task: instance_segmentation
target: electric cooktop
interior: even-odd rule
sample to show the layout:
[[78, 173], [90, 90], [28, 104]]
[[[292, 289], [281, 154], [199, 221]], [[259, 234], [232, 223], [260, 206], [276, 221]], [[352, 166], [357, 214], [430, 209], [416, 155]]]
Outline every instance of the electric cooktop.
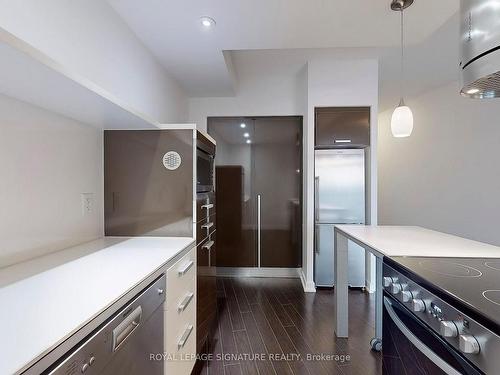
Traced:
[[392, 261], [403, 267], [417, 277], [417, 282], [439, 294], [443, 298], [450, 297], [475, 315], [485, 317], [499, 329], [500, 325], [500, 259], [468, 258], [442, 258], [420, 257], [391, 257]]

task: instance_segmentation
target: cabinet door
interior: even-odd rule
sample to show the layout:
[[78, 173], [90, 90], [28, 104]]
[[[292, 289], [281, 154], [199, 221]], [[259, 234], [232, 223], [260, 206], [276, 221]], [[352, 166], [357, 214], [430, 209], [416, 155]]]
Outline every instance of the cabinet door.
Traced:
[[249, 169], [251, 161], [250, 145], [238, 146], [243, 153], [247, 154], [248, 162], [241, 165], [226, 165], [216, 166], [216, 193], [218, 204], [216, 222], [216, 226], [220, 228], [218, 242], [218, 265], [222, 267], [252, 267], [256, 265], [255, 230], [254, 207], [254, 201], [249, 193], [245, 195], [245, 189], [249, 190], [245, 185], [245, 181], [249, 180], [246, 175], [251, 173]]
[[253, 169], [252, 142], [254, 138], [254, 122], [251, 118], [208, 118], [208, 130], [217, 142], [217, 154], [215, 159], [217, 215], [218, 241], [218, 252], [217, 263], [219, 267], [257, 267], [256, 236], [256, 201], [252, 179]]
[[216, 270], [215, 231], [202, 243], [197, 246], [197, 312], [196, 316], [197, 324], [197, 353], [201, 353], [203, 346], [207, 340], [208, 334], [215, 320], [216, 314]]
[[370, 107], [330, 107], [326, 108], [315, 108], [315, 145], [326, 147], [358, 147], [369, 146], [370, 142]]
[[301, 118], [291, 117], [283, 118], [261, 118], [255, 120], [255, 138], [252, 146], [254, 165], [253, 177], [257, 202], [257, 236], [258, 254], [261, 267], [301, 267], [301, 241], [300, 237], [301, 219], [301, 132], [300, 128]]

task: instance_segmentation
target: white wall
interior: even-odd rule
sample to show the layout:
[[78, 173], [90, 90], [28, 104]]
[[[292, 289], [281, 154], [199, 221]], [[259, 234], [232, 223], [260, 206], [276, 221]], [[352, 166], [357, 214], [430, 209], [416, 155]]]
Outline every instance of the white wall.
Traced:
[[383, 112], [379, 118], [379, 224], [417, 225], [490, 243], [500, 245], [500, 233], [498, 229], [500, 218], [500, 179], [498, 150], [500, 143], [500, 106], [498, 100], [473, 100], [460, 97], [458, 83], [453, 83], [438, 88], [415, 98], [408, 98], [407, 103], [412, 109], [414, 117], [414, 130], [410, 138], [392, 138], [390, 131], [390, 118], [392, 111]]
[[[0, 268], [30, 258], [94, 239], [103, 235], [103, 164], [102, 131], [16, 100], [0, 95], [0, 174], [1, 178], [0, 191]], [[95, 202], [93, 212], [87, 216], [82, 215], [81, 193], [94, 193]]]
[[26, 0], [20, 1], [0, 0], [0, 26], [20, 38], [32, 45], [63, 65], [94, 82], [135, 109], [146, 114], [162, 123], [183, 122], [187, 120], [187, 99], [179, 85], [172, 79], [106, 1], [98, 0], [71, 1], [65, 0]]

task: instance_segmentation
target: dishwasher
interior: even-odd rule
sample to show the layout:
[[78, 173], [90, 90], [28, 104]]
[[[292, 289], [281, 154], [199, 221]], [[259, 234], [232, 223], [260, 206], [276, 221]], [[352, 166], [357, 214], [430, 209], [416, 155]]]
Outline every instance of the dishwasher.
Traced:
[[67, 353], [47, 370], [42, 374], [55, 375], [73, 375], [85, 373], [87, 375], [158, 375], [163, 374], [164, 364], [161, 359], [164, 351], [163, 336], [164, 331], [163, 312], [162, 305], [165, 299], [166, 276], [162, 275], [130, 301], [79, 344]]

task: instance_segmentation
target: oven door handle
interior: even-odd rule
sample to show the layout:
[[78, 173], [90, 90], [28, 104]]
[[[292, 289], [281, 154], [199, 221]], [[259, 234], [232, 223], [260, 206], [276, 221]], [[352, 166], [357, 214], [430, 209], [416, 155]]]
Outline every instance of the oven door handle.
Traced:
[[392, 302], [388, 298], [384, 296], [384, 304], [387, 312], [394, 323], [400, 331], [417, 349], [434, 363], [442, 370], [449, 375], [461, 375], [461, 373], [456, 370], [445, 361], [441, 358], [435, 353], [413, 334], [399, 318], [394, 310]]

